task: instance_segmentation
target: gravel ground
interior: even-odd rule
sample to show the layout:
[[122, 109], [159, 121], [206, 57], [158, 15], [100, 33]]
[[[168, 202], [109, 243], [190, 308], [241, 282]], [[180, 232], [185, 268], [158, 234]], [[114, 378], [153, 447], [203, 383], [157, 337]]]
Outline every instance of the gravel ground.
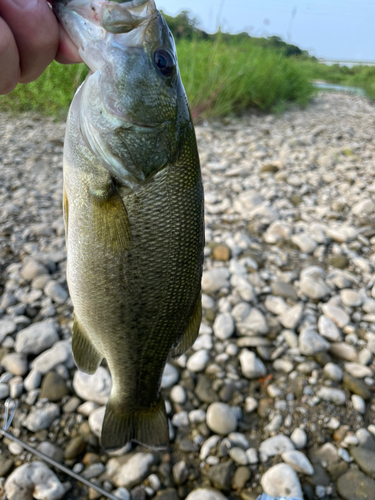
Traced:
[[[72, 307], [65, 280], [66, 257], [61, 203], [64, 124], [30, 116], [16, 117], [0, 114], [0, 368], [0, 402], [10, 395], [20, 401], [10, 432], [123, 499], [198, 500], [238, 499], [253, 500], [263, 491], [269, 495], [313, 499], [375, 500], [375, 252], [375, 173], [374, 105], [365, 99], [341, 94], [321, 94], [304, 110], [291, 110], [279, 117], [254, 114], [222, 123], [203, 124], [197, 128], [206, 193], [206, 255], [203, 288], [204, 315], [198, 340], [189, 352], [167, 366], [162, 385], [170, 421], [171, 446], [164, 454], [134, 446], [114, 455], [102, 454], [98, 439], [111, 382], [105, 364], [91, 377], [76, 371], [71, 352]], [[98, 495], [43, 464], [5, 438], [0, 442], [0, 484], [9, 500], [53, 499], [96, 499]]]

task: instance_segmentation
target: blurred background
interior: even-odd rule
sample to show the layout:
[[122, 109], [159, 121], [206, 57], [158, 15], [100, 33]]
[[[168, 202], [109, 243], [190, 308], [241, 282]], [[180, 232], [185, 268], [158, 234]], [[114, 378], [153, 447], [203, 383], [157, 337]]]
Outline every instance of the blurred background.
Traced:
[[[280, 112], [291, 104], [306, 105], [317, 90], [343, 90], [375, 99], [375, 38], [372, 34], [375, 15], [375, 3], [369, 0], [258, 0], [244, 0], [162, 0], [156, 3], [163, 12], [176, 39], [181, 73], [195, 120], [223, 116], [254, 108], [275, 112]], [[20, 85], [8, 96], [0, 98], [0, 109], [15, 112], [32, 110], [64, 118], [75, 90], [87, 74], [87, 68], [83, 65], [63, 67], [56, 63], [51, 65], [38, 81], [27, 85]]]

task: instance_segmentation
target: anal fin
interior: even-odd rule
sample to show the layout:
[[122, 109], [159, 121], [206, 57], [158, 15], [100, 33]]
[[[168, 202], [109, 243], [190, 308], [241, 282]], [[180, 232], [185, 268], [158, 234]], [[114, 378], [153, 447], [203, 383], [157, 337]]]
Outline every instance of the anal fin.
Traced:
[[95, 373], [103, 358], [88, 338], [80, 326], [76, 318], [74, 320], [73, 329], [72, 348], [74, 360], [78, 368], [82, 371], [89, 374]]
[[179, 357], [189, 349], [194, 343], [198, 335], [202, 317], [202, 311], [201, 296], [200, 294], [197, 300], [187, 328], [179, 343], [175, 348], [171, 350], [171, 356], [175, 358]]
[[169, 441], [169, 429], [165, 406], [162, 396], [160, 394], [155, 405], [151, 407], [137, 411], [127, 410], [112, 394], [107, 404], [103, 423], [101, 439], [102, 447], [106, 450], [112, 450], [121, 448], [131, 441], [135, 441], [148, 447], [155, 449], [161, 449], [166, 447]]

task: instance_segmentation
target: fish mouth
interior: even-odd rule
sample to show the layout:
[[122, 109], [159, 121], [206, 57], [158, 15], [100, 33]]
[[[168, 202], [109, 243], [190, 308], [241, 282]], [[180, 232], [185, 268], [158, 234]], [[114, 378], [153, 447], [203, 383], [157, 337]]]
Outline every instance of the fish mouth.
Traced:
[[[90, 68], [94, 72], [102, 67], [106, 63], [103, 51], [106, 44], [127, 47], [142, 47], [145, 38], [148, 25], [160, 15], [153, 0], [130, 0], [119, 1], [97, 0], [51, 0], [53, 9], [57, 17], [76, 46], [82, 59]], [[112, 36], [116, 37], [116, 40], [108, 40]]]

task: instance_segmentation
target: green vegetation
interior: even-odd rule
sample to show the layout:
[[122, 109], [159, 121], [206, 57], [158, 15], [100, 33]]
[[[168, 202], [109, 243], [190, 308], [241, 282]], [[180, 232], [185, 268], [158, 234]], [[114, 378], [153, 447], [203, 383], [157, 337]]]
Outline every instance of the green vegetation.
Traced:
[[375, 100], [375, 66], [354, 66], [350, 68], [346, 66], [340, 66], [336, 64], [330, 66], [319, 63], [310, 58], [300, 61], [310, 80], [323, 80], [329, 83], [333, 83], [362, 88], [370, 98]]
[[[167, 21], [176, 39], [180, 69], [194, 117], [199, 118], [222, 116], [255, 107], [267, 110], [280, 111], [291, 103], [306, 105], [314, 91], [311, 80], [321, 79], [331, 83], [340, 83], [364, 88], [370, 96], [375, 97], [375, 67], [356, 67], [350, 68], [324, 65], [294, 45], [288, 44], [278, 37], [262, 38], [254, 38], [245, 33], [234, 35], [219, 32], [215, 35], [210, 35], [199, 29], [197, 20], [190, 18], [187, 12], [183, 12], [174, 18], [166, 16]], [[62, 66], [54, 62], [37, 81], [26, 85], [19, 85], [10, 95], [0, 97], [0, 109], [16, 113], [24, 111], [36, 111], [58, 117], [64, 117], [76, 90], [87, 74], [87, 68], [83, 65]]]

